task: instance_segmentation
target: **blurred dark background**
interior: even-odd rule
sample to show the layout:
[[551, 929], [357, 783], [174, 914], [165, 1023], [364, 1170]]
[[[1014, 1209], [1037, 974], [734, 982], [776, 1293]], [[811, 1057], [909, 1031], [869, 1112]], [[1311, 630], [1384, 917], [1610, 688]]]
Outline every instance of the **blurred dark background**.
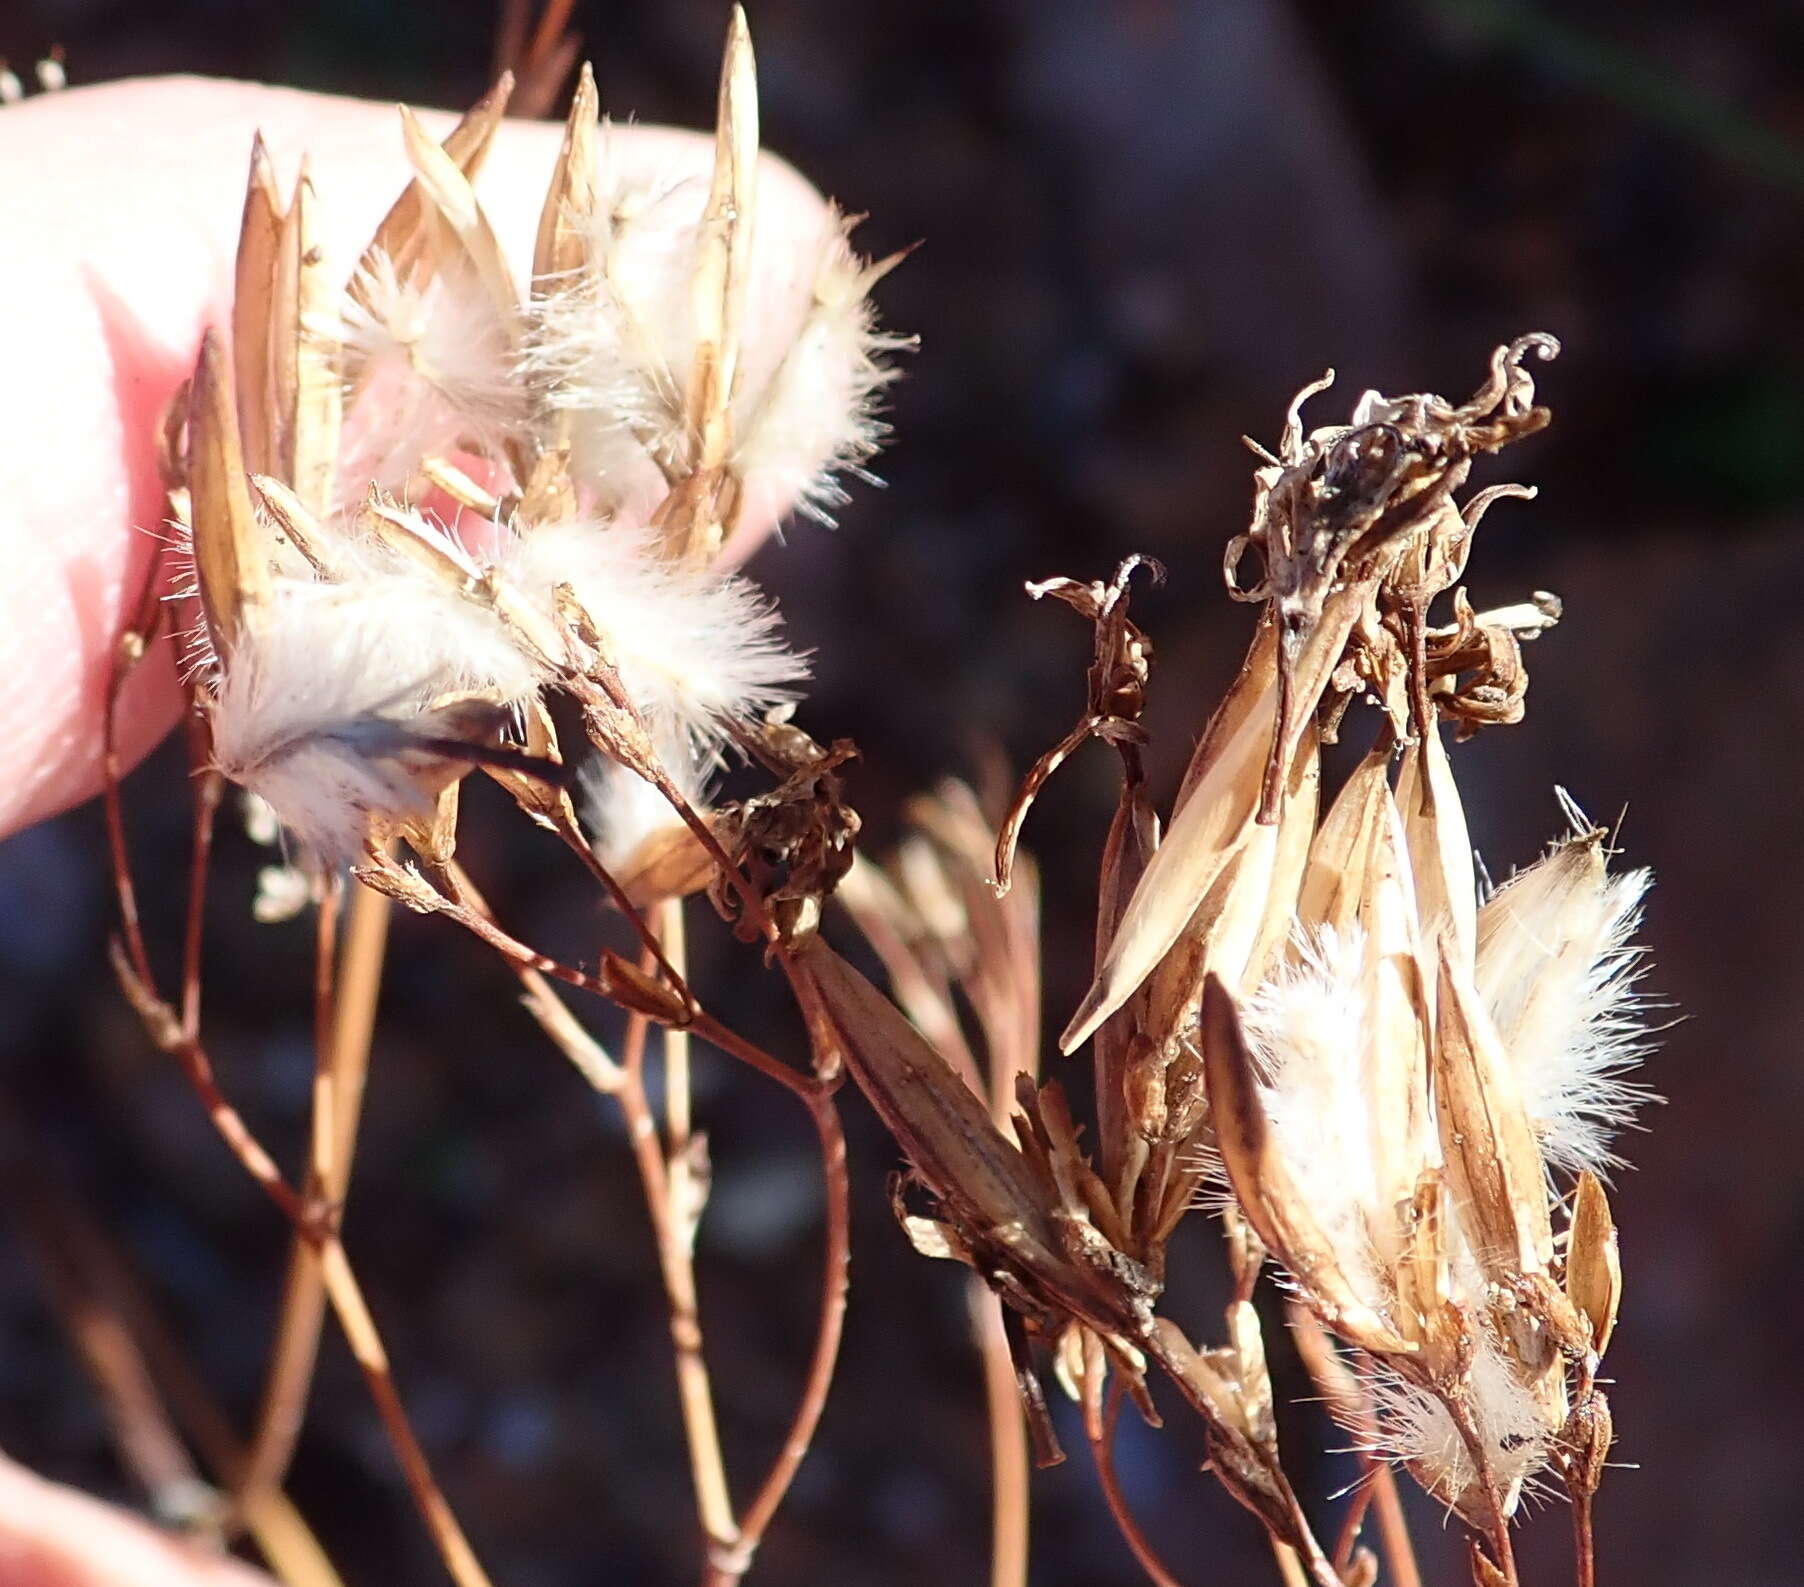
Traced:
[[[1610, 1364], [1620, 1441], [1598, 1514], [1605, 1582], [1756, 1587], [1798, 1580], [1804, 1229], [1804, 996], [1795, 963], [1804, 731], [1804, 12], [1782, 3], [1535, 8], [1499, 0], [1405, 3], [764, 0], [753, 9], [767, 142], [867, 221], [867, 250], [926, 243], [879, 291], [887, 322], [923, 339], [895, 396], [884, 492], [860, 488], [836, 534], [803, 525], [757, 564], [819, 668], [804, 721], [863, 746], [850, 790], [881, 850], [907, 795], [998, 741], [1018, 768], [1065, 730], [1079, 706], [1088, 635], [1070, 615], [1022, 599], [1024, 577], [1104, 574], [1129, 550], [1163, 558], [1171, 578], [1135, 608], [1159, 645], [1152, 709], [1157, 787], [1166, 795], [1251, 622], [1219, 592], [1219, 548], [1244, 523], [1250, 463], [1237, 437], [1275, 438], [1289, 393], [1332, 363], [1344, 382], [1315, 412], [1333, 416], [1363, 387], [1466, 393], [1495, 343], [1530, 328], [1558, 333], [1566, 353], [1537, 372], [1556, 425], [1485, 475], [1538, 482], [1541, 500], [1498, 508], [1470, 570], [1479, 604], [1557, 590], [1568, 621], [1534, 647], [1528, 721], [1488, 734], [1458, 757], [1476, 840], [1499, 875], [1556, 831], [1555, 782], [1604, 819], [1625, 808], [1624, 859], [1653, 866], [1651, 986], [1684, 1013], [1647, 1073], [1662, 1094], [1617, 1191], [1628, 1293]], [[426, 1440], [481, 1554], [505, 1587], [692, 1582], [698, 1561], [652, 1250], [622, 1132], [514, 1006], [512, 983], [448, 926], [399, 923], [347, 1236]], [[137, 1504], [18, 1221], [55, 1184], [117, 1238], [240, 1423], [255, 1406], [285, 1251], [283, 1232], [111, 987], [100, 824], [88, 809], [0, 847], [0, 1070], [14, 1170], [0, 1234], [0, 1446], [47, 1473]], [[882, 1587], [986, 1580], [988, 1455], [959, 1271], [908, 1252], [881, 1193], [896, 1154], [861, 1102], [849, 1100], [857, 1211], [853, 1297], [844, 1363], [818, 1441], [751, 1579], [771, 1587]], [[61, 42], [73, 83], [186, 70], [456, 107], [484, 86], [495, 15], [485, 2], [246, 5], [214, 0], [7, 0], [0, 47], [19, 67]], [[812, 1335], [820, 1194], [810, 1134], [789, 1099], [704, 1056], [698, 1081], [718, 1177], [700, 1242], [703, 1298], [731, 1466], [745, 1491], [780, 1437]], [[230, 1088], [295, 1162], [309, 1098], [308, 927], [242, 925], [259, 856], [236, 831], [222, 838], [207, 1031]], [[347, 1352], [330, 1342], [291, 1489], [352, 1582], [440, 1580]], [[576, 8], [608, 111], [696, 126], [710, 118], [723, 8], [713, 0]], [[1202, 1475], [1192, 1428], [1147, 1434], [1126, 1419], [1121, 1459], [1144, 1524], [1189, 1582], [1272, 1580], [1250, 1522]], [[1053, 788], [1027, 837], [1047, 870], [1047, 1015], [1060, 1024], [1083, 987], [1094, 864], [1113, 795], [1112, 757], [1091, 748]], [[1036, 1584], [1139, 1581], [1101, 1506], [1079, 1437], [1067, 1465], [1036, 1477]], [[466, 852], [502, 912], [528, 935], [583, 941], [590, 901], [545, 843], [482, 836]], [[153, 897], [178, 887], [186, 822], [180, 763], [165, 753], [134, 780], [135, 836]], [[796, 1050], [777, 986], [698, 918], [698, 982], [748, 1028]], [[1200, 1237], [1171, 1302], [1192, 1332], [1217, 1335], [1215, 1255]], [[1559, 1505], [1525, 1527], [1526, 1581], [1570, 1580]], [[1306, 1456], [1320, 1429], [1300, 1420], [1296, 1456], [1322, 1514], [1348, 1463]], [[1430, 1581], [1461, 1581], [1453, 1531], [1419, 1507]], [[173, 944], [174, 911], [157, 903], [151, 928]]]

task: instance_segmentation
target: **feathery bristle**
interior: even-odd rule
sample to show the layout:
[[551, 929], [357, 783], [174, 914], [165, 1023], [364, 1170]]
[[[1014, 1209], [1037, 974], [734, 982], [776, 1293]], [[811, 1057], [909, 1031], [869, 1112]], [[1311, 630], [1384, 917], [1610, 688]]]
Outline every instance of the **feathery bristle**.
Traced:
[[806, 661], [782, 646], [776, 610], [748, 579], [668, 564], [657, 557], [649, 531], [585, 521], [544, 525], [517, 534], [502, 554], [501, 569], [512, 585], [549, 608], [559, 587], [567, 588], [605, 638], [628, 694], [656, 731], [674, 731], [704, 745], [714, 744], [729, 724], [753, 717], [790, 697], [807, 672]]
[[1651, 876], [1645, 869], [1607, 877], [1600, 833], [1589, 832], [1570, 839], [1498, 888], [1480, 912], [1477, 982], [1511, 1060], [1549, 1165], [1572, 1172], [1587, 1168], [1599, 1173], [1621, 1164], [1609, 1145], [1613, 1136], [1652, 1094], [1625, 1078], [1650, 1049], [1642, 1002], [1634, 988], [1645, 967], [1642, 950], [1631, 945]]
[[1357, 928], [1342, 932], [1327, 929], [1298, 941], [1296, 956], [1258, 989], [1245, 1010], [1245, 1029], [1256, 1059], [1265, 1073], [1264, 1100], [1272, 1131], [1289, 1171], [1362, 1300], [1381, 1312], [1390, 1300], [1376, 1274], [1369, 1218], [1376, 1210], [1375, 1132], [1360, 1058], [1367, 1039], [1367, 1013], [1362, 994], [1363, 934]]
[[1384, 1366], [1369, 1370], [1365, 1379], [1378, 1419], [1377, 1456], [1405, 1464], [1429, 1494], [1469, 1516], [1484, 1514], [1480, 1498], [1487, 1474], [1505, 1515], [1513, 1514], [1524, 1488], [1547, 1461], [1552, 1440], [1539, 1415], [1534, 1396], [1491, 1337], [1480, 1328], [1471, 1368], [1461, 1388], [1487, 1470], [1483, 1474], [1448, 1405], [1432, 1391]]
[[498, 458], [508, 437], [524, 430], [527, 402], [516, 375], [512, 343], [492, 301], [472, 271], [448, 263], [422, 287], [399, 276], [388, 254], [377, 252], [360, 270], [361, 294], [346, 297], [344, 336], [347, 378], [354, 396], [338, 476], [338, 500], [346, 507], [361, 499], [372, 487], [399, 492], [415, 477], [423, 460], [467, 448]]

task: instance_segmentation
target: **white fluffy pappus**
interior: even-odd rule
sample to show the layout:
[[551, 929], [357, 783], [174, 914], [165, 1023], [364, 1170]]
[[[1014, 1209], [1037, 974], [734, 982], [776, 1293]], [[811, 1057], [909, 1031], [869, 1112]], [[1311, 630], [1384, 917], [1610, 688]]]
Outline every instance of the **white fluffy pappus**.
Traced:
[[863, 466], [879, 448], [890, 428], [875, 416], [877, 397], [899, 372], [882, 362], [883, 354], [913, 347], [914, 338], [878, 332], [868, 291], [878, 270], [852, 252], [847, 219], [831, 209], [817, 251], [813, 300], [804, 321], [757, 400], [737, 402], [733, 470], [745, 481], [749, 504], [774, 514], [788, 501], [821, 523], [833, 524], [832, 511], [849, 499], [838, 477], [846, 471], [870, 480]]
[[1631, 944], [1651, 876], [1645, 869], [1607, 876], [1602, 835], [1577, 818], [1575, 834], [1497, 889], [1480, 910], [1476, 972], [1479, 989], [1506, 1047], [1549, 1166], [1569, 1171], [1588, 1169], [1601, 1174], [1621, 1164], [1609, 1142], [1652, 1094], [1625, 1077], [1650, 1050], [1643, 1001], [1634, 988], [1645, 967], [1644, 952]]
[[[601, 199], [591, 240], [596, 276], [547, 295], [537, 308], [526, 369], [553, 409], [571, 413], [572, 464], [600, 509], [643, 519], [666, 490], [659, 462], [682, 463], [686, 398], [697, 342], [692, 282], [699, 229], [710, 186], [701, 176], [637, 170], [613, 158], [618, 146], [610, 136], [605, 147]], [[750, 307], [739, 351], [732, 406], [735, 441], [730, 464], [753, 511], [772, 514], [794, 503], [823, 521], [845, 497], [835, 474], [862, 468], [886, 432], [872, 412], [878, 392], [892, 377], [880, 357], [913, 341], [877, 331], [867, 293], [876, 275], [848, 246], [848, 221], [831, 209], [818, 237], [800, 246], [776, 224], [754, 222], [745, 300]], [[760, 168], [758, 214], [783, 217], [796, 206], [772, 203], [778, 179], [768, 165]]]
[[527, 399], [517, 376], [515, 340], [473, 271], [448, 264], [422, 286], [399, 276], [389, 255], [379, 252], [358, 271], [361, 296], [348, 296], [343, 329], [347, 381], [354, 396], [348, 412], [338, 486], [339, 503], [347, 506], [363, 498], [372, 486], [399, 492], [415, 477], [423, 460], [467, 449], [498, 457], [507, 438], [527, 427]]
[[794, 697], [794, 687], [808, 675], [806, 661], [782, 645], [778, 613], [748, 578], [667, 564], [657, 555], [651, 530], [579, 520], [524, 529], [503, 549], [500, 567], [510, 584], [551, 612], [558, 588], [566, 585], [609, 645], [626, 691], [657, 736], [672, 735], [711, 758], [725, 728]]
[[[598, 756], [582, 774], [583, 804], [581, 810], [599, 860], [618, 876], [626, 874], [643, 843], [654, 835], [680, 824], [681, 819], [663, 793], [637, 774], [609, 758]], [[668, 733], [660, 735], [656, 745], [662, 765], [686, 800], [701, 809], [707, 796], [708, 769], [701, 764], [694, 745]]]
[[1368, 1024], [1361, 981], [1366, 942], [1362, 932], [1325, 929], [1297, 940], [1294, 957], [1261, 985], [1244, 1010], [1246, 1034], [1264, 1075], [1262, 1097], [1275, 1142], [1301, 1196], [1332, 1245], [1338, 1262], [1362, 1300], [1382, 1314], [1393, 1300], [1379, 1276], [1370, 1220], [1379, 1213], [1374, 1125], [1361, 1062]]
[[422, 570], [364, 546], [356, 579], [348, 583], [286, 578], [276, 580], [271, 603], [225, 664], [212, 667], [210, 721], [215, 765], [231, 779], [264, 799], [312, 858], [330, 866], [357, 856], [370, 815], [418, 815], [428, 804], [408, 765], [410, 735], [437, 736], [431, 703], [447, 695], [482, 689], [509, 703], [524, 699], [537, 685], [531, 666], [499, 619]]
[[[1481, 1524], [1485, 1514], [1484, 1485], [1478, 1462], [1446, 1403], [1433, 1392], [1387, 1367], [1373, 1366], [1362, 1374], [1377, 1418], [1378, 1438], [1368, 1454], [1407, 1466], [1427, 1493]], [[1463, 1394], [1487, 1471], [1506, 1517], [1516, 1512], [1521, 1496], [1548, 1461], [1552, 1442], [1532, 1393], [1487, 1331], [1481, 1326]]]

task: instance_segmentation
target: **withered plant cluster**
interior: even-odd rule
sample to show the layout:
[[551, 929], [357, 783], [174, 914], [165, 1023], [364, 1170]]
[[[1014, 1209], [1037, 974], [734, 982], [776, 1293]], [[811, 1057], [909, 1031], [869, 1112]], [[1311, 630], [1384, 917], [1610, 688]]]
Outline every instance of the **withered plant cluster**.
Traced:
[[[1518, 1582], [1509, 1529], [1524, 1493], [1557, 1484], [1571, 1498], [1579, 1582], [1592, 1581], [1591, 1506], [1613, 1434], [1598, 1375], [1621, 1289], [1604, 1176], [1639, 1093], [1624, 1077], [1644, 1051], [1630, 944], [1646, 874], [1607, 875], [1605, 835], [1566, 801], [1571, 830], [1540, 860], [1494, 889], [1475, 867], [1447, 742], [1523, 715], [1525, 645], [1560, 616], [1552, 596], [1480, 613], [1460, 588], [1479, 520], [1510, 484], [1462, 497], [1473, 463], [1545, 425], [1525, 360], [1557, 350], [1543, 335], [1500, 348], [1470, 401], [1365, 393], [1346, 422], [1306, 431], [1298, 396], [1274, 453], [1259, 451], [1251, 525], [1227, 550], [1228, 593], [1263, 609], [1249, 653], [1161, 820], [1143, 766], [1152, 645], [1128, 614], [1135, 558], [1106, 583], [1052, 578], [1027, 590], [1071, 605], [1095, 631], [1084, 714], [1001, 811], [951, 783], [915, 806], [913, 834], [885, 864], [860, 855], [844, 780], [850, 744], [818, 745], [792, 719], [805, 668], [738, 564], [749, 524], [792, 504], [824, 518], [881, 438], [873, 410], [902, 339], [877, 331], [867, 292], [891, 264], [859, 260], [836, 212], [810, 240], [759, 225], [773, 172], [760, 166], [750, 40], [737, 14], [728, 39], [711, 176], [648, 169], [610, 136], [582, 74], [521, 290], [471, 184], [507, 110], [506, 80], [440, 143], [401, 113], [412, 176], [347, 281], [327, 279], [307, 175], [284, 203], [263, 148], [253, 151], [231, 323], [210, 334], [165, 427], [174, 595], [153, 583], [121, 649], [122, 677], [166, 620], [184, 643], [195, 789], [195, 873], [179, 993], [158, 991], [136, 914], [116, 775], [108, 798], [124, 921], [116, 968], [155, 1039], [185, 1068], [228, 1145], [293, 1223], [294, 1251], [262, 1416], [250, 1442], [212, 1441], [231, 1516], [290, 1583], [337, 1580], [281, 1490], [328, 1304], [347, 1330], [429, 1529], [461, 1587], [487, 1580], [415, 1441], [338, 1228], [348, 1187], [389, 903], [448, 918], [502, 957], [548, 1036], [624, 1112], [658, 1247], [708, 1583], [735, 1582], [751, 1567], [826, 1403], [846, 1300], [849, 1185], [834, 1093], [850, 1074], [907, 1157], [892, 1195], [917, 1249], [968, 1264], [989, 1389], [996, 1483], [993, 1583], [1026, 1582], [1027, 1455], [1056, 1460], [1042, 1370], [1078, 1399], [1111, 1509], [1151, 1578], [1172, 1581], [1134, 1525], [1109, 1452], [1124, 1400], [1155, 1422], [1155, 1377], [1203, 1420], [1215, 1478], [1263, 1524], [1285, 1580], [1331, 1587], [1418, 1583], [1393, 1466], [1468, 1526], [1477, 1587]], [[827, 1190], [820, 1325], [792, 1426], [750, 1499], [736, 1499], [720, 1451], [691, 1250], [709, 1179], [689, 1100], [695, 1038], [793, 1092], [817, 1129]], [[220, 1092], [200, 1034], [206, 856], [227, 781], [286, 845], [255, 906], [263, 918], [316, 910], [318, 1075], [305, 1173], [286, 1175]], [[1016, 843], [1031, 803], [1058, 764], [1094, 736], [1120, 754], [1122, 795], [1101, 858], [1094, 977], [1059, 1045], [1092, 1047], [1093, 1124], [1040, 1068], [1037, 887]], [[637, 932], [636, 958], [603, 947], [586, 967], [545, 955], [500, 924], [458, 859], [460, 781], [475, 771], [495, 779]], [[1364, 1471], [1331, 1545], [1321, 1544], [1281, 1462], [1265, 1329], [1282, 1314]], [[697, 895], [794, 989], [809, 1061], [776, 1058], [721, 1023], [686, 979], [685, 899]], [[1174, 1231], [1192, 1215], [1220, 1225], [1234, 1292], [1218, 1342], [1159, 1310]], [[1371, 748], [1337, 789], [1323, 790], [1323, 746], [1348, 735]], [[763, 770], [764, 791], [721, 803], [713, 774], [730, 757]], [[604, 1041], [563, 1001], [562, 983], [623, 1011]], [[822, 931], [858, 931], [892, 983], [886, 995]], [[1384, 1557], [1361, 1544], [1370, 1512]]]

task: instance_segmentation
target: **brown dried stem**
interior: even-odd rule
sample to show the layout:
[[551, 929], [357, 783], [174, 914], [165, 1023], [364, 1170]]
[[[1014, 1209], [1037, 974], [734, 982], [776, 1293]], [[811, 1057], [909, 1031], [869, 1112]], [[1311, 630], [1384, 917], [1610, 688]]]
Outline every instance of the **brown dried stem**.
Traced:
[[1176, 1577], [1166, 1567], [1132, 1513], [1120, 1485], [1112, 1454], [1124, 1389], [1118, 1377], [1109, 1381], [1106, 1410], [1103, 1401], [1103, 1380], [1108, 1376], [1101, 1347], [1091, 1338], [1086, 1337], [1084, 1349], [1083, 1407], [1085, 1427], [1103, 1495], [1123, 1540], [1154, 1587], [1180, 1587]]
[[756, 1049], [703, 1014], [695, 1023], [694, 1031], [715, 1046], [777, 1078], [805, 1102], [817, 1135], [825, 1189], [825, 1222], [819, 1316], [815, 1344], [797, 1406], [778, 1453], [742, 1519], [738, 1541], [730, 1556], [714, 1558], [704, 1587], [730, 1587], [744, 1575], [808, 1451], [826, 1403], [841, 1341], [849, 1287], [850, 1239], [850, 1192], [845, 1139], [833, 1095], [843, 1065], [817, 992], [808, 977], [786, 958], [784, 965], [806, 1017], [814, 1050], [816, 1076], [805, 1077]]
[[1571, 1498], [1575, 1551], [1575, 1575], [1576, 1587], [1596, 1587], [1595, 1544], [1593, 1521], [1593, 1493], [1575, 1486], [1571, 1491]]
[[[612, 1088], [622, 1106], [647, 1199], [667, 1295], [698, 1510], [710, 1544], [706, 1584], [725, 1587], [744, 1576], [808, 1449], [825, 1404], [841, 1338], [848, 1282], [850, 1217], [845, 1145], [829, 1081], [800, 1073], [741, 1037], [691, 1002], [681, 1015], [686, 1030], [786, 1087], [807, 1105], [819, 1141], [827, 1194], [824, 1272], [816, 1343], [796, 1411], [778, 1454], [742, 1519], [735, 1525], [717, 1435], [696, 1302], [690, 1230], [673, 1195], [672, 1158], [667, 1158], [643, 1084], [643, 1051], [651, 1020], [645, 1009], [632, 1008], [619, 1083]], [[503, 956], [523, 978], [536, 971], [619, 1002], [618, 989], [600, 979], [537, 953], [496, 926], [463, 876], [453, 867], [452, 876], [465, 902], [409, 894], [409, 902], [449, 915]], [[792, 981], [806, 1010], [812, 991], [804, 977], [792, 971]], [[541, 999], [533, 997], [528, 1005], [549, 1029]], [[817, 1051], [817, 1067], [827, 1070], [831, 1061]], [[668, 959], [668, 942], [658, 951]]]
[[1027, 1432], [1000, 1300], [974, 1273], [967, 1281], [968, 1301], [981, 1352], [990, 1438], [992, 1531], [990, 1587], [1025, 1587], [1028, 1581], [1030, 1464]]
[[220, 1091], [208, 1056], [197, 1035], [158, 994], [140, 931], [119, 791], [116, 707], [124, 676], [141, 656], [155, 617], [141, 612], [120, 642], [108, 691], [103, 756], [106, 801], [116, 891], [127, 936], [112, 947], [114, 967], [123, 991], [155, 1044], [180, 1064], [214, 1127], [244, 1169], [320, 1256], [326, 1291], [360, 1365], [421, 1514], [454, 1580], [462, 1587], [488, 1587], [488, 1579], [437, 1484], [399, 1398], [380, 1337], [337, 1235], [336, 1220], [292, 1187], [241, 1116]]
[[[316, 1060], [308, 1178], [309, 1194], [340, 1213], [348, 1191], [366, 1079], [390, 915], [389, 900], [363, 887], [351, 890], [341, 953], [337, 926], [343, 889], [334, 884], [322, 898], [318, 924], [315, 985]], [[326, 1303], [322, 1268], [311, 1242], [298, 1234], [293, 1243], [256, 1437], [234, 1500], [242, 1510], [258, 1490], [280, 1487], [304, 1420]]]
[[683, 1418], [698, 1519], [708, 1541], [709, 1553], [736, 1545], [739, 1536], [721, 1449], [700, 1321], [692, 1251], [692, 1233], [672, 1197], [672, 1165], [660, 1143], [658, 1125], [644, 1087], [644, 1054], [651, 1020], [644, 1013], [631, 1015], [622, 1056], [624, 1081], [616, 1094], [622, 1108], [645, 1195], [667, 1303], [679, 1402]]
[[[1292, 1299], [1285, 1312], [1303, 1364], [1335, 1419], [1352, 1430], [1362, 1446], [1375, 1447], [1380, 1433], [1376, 1411], [1364, 1380], [1342, 1358], [1326, 1331], [1306, 1307]], [[1376, 1514], [1388, 1581], [1395, 1587], [1423, 1587], [1393, 1468], [1385, 1460], [1362, 1454], [1362, 1482], [1336, 1548], [1335, 1565], [1343, 1571], [1350, 1562], [1359, 1524], [1369, 1509]]]

